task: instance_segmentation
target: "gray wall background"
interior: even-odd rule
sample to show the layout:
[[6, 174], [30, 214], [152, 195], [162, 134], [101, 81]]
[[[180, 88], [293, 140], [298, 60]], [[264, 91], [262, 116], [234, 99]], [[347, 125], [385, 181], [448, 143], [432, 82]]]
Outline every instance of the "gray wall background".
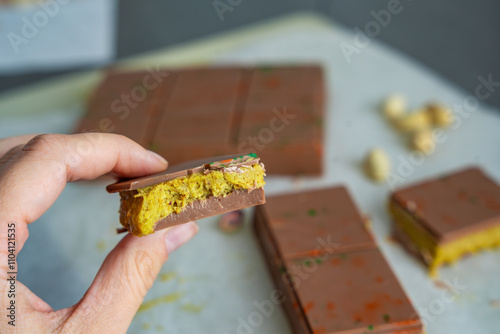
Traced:
[[[393, 16], [390, 24], [382, 30], [377, 39], [400, 50], [439, 73], [450, 81], [472, 93], [477, 84], [477, 76], [491, 74], [496, 82], [500, 82], [500, 1], [490, 0], [400, 0], [404, 8], [403, 12]], [[177, 0], [173, 1], [157, 0], [142, 1], [132, 0], [121, 0], [119, 6], [118, 35], [116, 49], [118, 58], [124, 57], [200, 38], [292, 12], [305, 11], [319, 13], [351, 28], [355, 26], [362, 27], [373, 18], [369, 12], [387, 8], [388, 0], [242, 0], [238, 8], [220, 20], [213, 6], [213, 0]], [[66, 73], [84, 70], [83, 68], [76, 68], [68, 71], [48, 73], [34, 73], [27, 75], [0, 77], [0, 92], [12, 89]], [[487, 102], [500, 108], [500, 88]], [[230, 0], [221, 0], [226, 3]]]

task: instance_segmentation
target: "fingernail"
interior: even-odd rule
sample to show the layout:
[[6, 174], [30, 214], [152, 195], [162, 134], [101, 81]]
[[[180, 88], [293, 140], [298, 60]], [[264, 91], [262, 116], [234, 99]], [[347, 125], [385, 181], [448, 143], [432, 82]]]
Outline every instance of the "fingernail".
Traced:
[[157, 153], [150, 150], [148, 150], [151, 156], [152, 157], [158, 161], [162, 164], [164, 165], [168, 165], [168, 161], [160, 155]]
[[175, 226], [169, 229], [166, 236], [166, 244], [168, 252], [169, 253], [173, 252], [179, 247], [185, 243], [195, 235], [199, 231], [198, 225], [194, 222], [191, 222]]

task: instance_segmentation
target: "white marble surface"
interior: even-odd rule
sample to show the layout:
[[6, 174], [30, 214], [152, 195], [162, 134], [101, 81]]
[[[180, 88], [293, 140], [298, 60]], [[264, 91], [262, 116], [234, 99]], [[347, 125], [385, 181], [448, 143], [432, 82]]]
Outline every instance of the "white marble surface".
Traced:
[[[326, 170], [324, 177], [295, 182], [290, 178], [267, 177], [266, 192], [270, 195], [301, 189], [318, 188], [342, 183], [347, 185], [362, 211], [371, 216], [376, 235], [383, 252], [426, 322], [428, 334], [500, 334], [500, 309], [491, 307], [490, 300], [500, 300], [500, 251], [489, 251], [462, 261], [454, 267], [443, 269], [440, 277], [441, 281], [458, 282], [457, 297], [452, 300], [443, 297], [443, 292], [428, 277], [424, 268], [397, 245], [388, 242], [389, 220], [385, 207], [389, 186], [369, 183], [360, 172], [359, 163], [366, 151], [373, 146], [382, 147], [389, 153], [397, 172], [400, 158], [408, 159], [409, 153], [400, 139], [387, 125], [375, 108], [382, 97], [395, 91], [405, 94], [414, 107], [434, 98], [449, 105], [464, 104], [465, 94], [412, 61], [374, 41], [347, 63], [339, 48], [341, 42], [352, 43], [353, 34], [333, 26], [325, 29], [290, 29], [252, 41], [220, 56], [217, 63], [303, 62], [308, 61], [320, 62], [326, 67], [329, 93], [325, 162]], [[273, 287], [249, 223], [237, 235], [226, 235], [217, 230], [215, 217], [200, 221], [201, 232], [185, 247], [176, 252], [162, 269], [163, 279], [157, 280], [145, 301], [169, 295], [171, 300], [136, 315], [129, 333], [242, 333], [239, 319], [247, 319], [258, 310], [254, 303], [268, 300]], [[70, 184], [54, 205], [41, 219], [30, 226], [30, 237], [20, 257], [20, 280], [56, 308], [68, 306], [78, 300], [91, 282], [102, 260], [119, 239], [113, 232], [117, 224], [118, 196], [105, 193], [103, 182]], [[500, 112], [480, 104], [457, 128], [446, 131], [446, 140], [438, 145], [435, 153], [404, 177], [404, 184], [430, 176], [476, 163], [500, 182]], [[32, 118], [21, 124], [18, 119], [1, 119], [0, 136], [35, 131], [69, 132], [76, 117], [76, 112], [55, 113], [50, 117]], [[288, 323], [281, 310], [277, 309], [251, 329], [251, 333], [289, 333]]]

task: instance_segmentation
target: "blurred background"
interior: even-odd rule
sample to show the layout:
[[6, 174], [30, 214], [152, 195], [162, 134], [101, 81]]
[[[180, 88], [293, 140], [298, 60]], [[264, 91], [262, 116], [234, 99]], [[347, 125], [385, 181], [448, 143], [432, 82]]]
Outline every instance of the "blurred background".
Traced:
[[[313, 62], [324, 67], [327, 103], [325, 109], [323, 175], [317, 178], [267, 177], [265, 192], [269, 195], [341, 184], [346, 185], [362, 211], [371, 217], [378, 244], [418, 310], [425, 310], [442, 295], [423, 267], [390, 240], [390, 219], [385, 208], [391, 189], [386, 183], [375, 184], [363, 175], [360, 164], [364, 154], [375, 145], [385, 149], [393, 164], [393, 171], [402, 175], [401, 182], [407, 184], [469, 165], [478, 165], [499, 182], [500, 103], [500, 2], [492, 0], [355, 0], [185, 0], [181, 1], [83, 0], [0, 0], [0, 138], [25, 133], [71, 133], [84, 113], [86, 100], [101, 78], [98, 70], [116, 64], [144, 69], [148, 66], [173, 66], [239, 63], [249, 65]], [[229, 236], [218, 229], [216, 216], [202, 220], [200, 234], [171, 258], [146, 298], [146, 302], [180, 292], [184, 295], [174, 302], [160, 304], [147, 312], [138, 313], [129, 333], [142, 333], [149, 328], [157, 332], [184, 333], [235, 333], [239, 318], [254, 311], [253, 301], [266, 300], [273, 288], [251, 226], [251, 210], [247, 210], [242, 231]], [[76, 303], [86, 291], [104, 258], [120, 239], [114, 230], [118, 225], [118, 196], [104, 192], [105, 182], [70, 183], [53, 206], [34, 224], [30, 224], [30, 237], [19, 256], [19, 279], [56, 310]], [[447, 305], [436, 321], [427, 319], [427, 333], [485, 334], [498, 333], [500, 317], [490, 300], [499, 300], [500, 252], [489, 252], [443, 271], [442, 279], [452, 281], [458, 277], [468, 287], [458, 301]], [[385, 97], [394, 93], [404, 94], [412, 111], [435, 99], [452, 108], [457, 121], [445, 134], [447, 139], [437, 143], [436, 154], [431, 154], [405, 174], [401, 173], [413, 152], [382, 116], [378, 107]], [[288, 323], [279, 309], [255, 333], [288, 333]]]
[[[363, 27], [374, 18], [372, 11], [376, 12], [388, 7], [388, 0], [359, 1], [343, 0], [234, 0], [211, 1], [197, 0], [168, 2], [159, 0], [140, 2], [131, 0], [79, 1], [47, 1], [50, 5], [43, 11], [49, 14], [49, 19], [37, 14], [42, 7], [34, 1], [3, 1], [4, 6], [0, 10], [0, 82], [0, 92], [11, 90], [50, 78], [107, 64], [115, 60], [145, 52], [204, 38], [208, 36], [237, 29], [253, 23], [296, 12], [308, 12], [315, 13], [341, 24], [348, 28]], [[500, 77], [500, 2], [492, 0], [481, 0], [477, 1], [457, 0], [420, 1], [400, 0], [404, 10], [391, 18], [390, 24], [383, 28], [376, 38], [380, 42], [391, 46], [434, 70], [448, 80], [470, 92], [477, 86], [477, 76], [491, 73], [495, 77]], [[500, 94], [494, 94], [486, 103], [500, 107]]]

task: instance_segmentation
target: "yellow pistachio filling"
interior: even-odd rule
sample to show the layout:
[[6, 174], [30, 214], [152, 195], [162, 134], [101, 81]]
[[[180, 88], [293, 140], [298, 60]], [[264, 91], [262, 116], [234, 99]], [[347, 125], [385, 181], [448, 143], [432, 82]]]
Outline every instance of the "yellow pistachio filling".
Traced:
[[251, 190], [263, 187], [265, 171], [259, 163], [251, 166], [242, 166], [235, 171], [212, 170], [207, 174], [200, 172], [136, 190], [120, 192], [121, 199], [120, 216], [120, 223], [134, 235], [141, 236], [153, 233], [155, 223], [173, 213], [179, 213], [192, 202], [205, 199], [212, 196], [219, 197], [225, 197], [235, 190], [242, 189]]
[[495, 226], [489, 227], [445, 243], [440, 244], [433, 235], [426, 230], [418, 223], [414, 217], [404, 210], [398, 205], [391, 202], [389, 206], [390, 211], [398, 228], [404, 233], [418, 250], [429, 267], [430, 276], [435, 277], [440, 266], [454, 263], [466, 254], [473, 254], [484, 249], [494, 248], [500, 246], [500, 224]]

